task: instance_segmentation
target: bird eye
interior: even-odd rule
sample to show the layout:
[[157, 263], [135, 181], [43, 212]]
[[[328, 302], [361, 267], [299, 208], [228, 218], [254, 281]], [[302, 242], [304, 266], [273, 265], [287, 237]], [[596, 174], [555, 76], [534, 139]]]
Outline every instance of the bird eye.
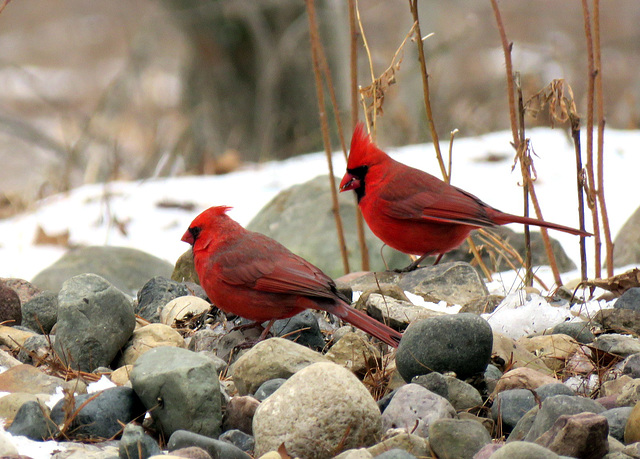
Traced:
[[190, 230], [189, 231], [193, 237], [194, 241], [196, 240], [201, 232], [201, 228], [199, 227], [192, 227], [188, 229]]

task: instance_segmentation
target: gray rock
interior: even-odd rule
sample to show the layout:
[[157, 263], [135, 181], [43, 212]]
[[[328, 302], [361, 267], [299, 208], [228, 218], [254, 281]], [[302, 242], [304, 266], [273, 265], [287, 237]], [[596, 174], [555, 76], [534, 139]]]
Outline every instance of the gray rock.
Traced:
[[[601, 309], [593, 316], [593, 320], [597, 323], [599, 323], [604, 330], [614, 333], [640, 335], [640, 311], [628, 309]], [[597, 338], [601, 338], [608, 335], [601, 335]], [[631, 353], [639, 352], [636, 350], [633, 352], [628, 352]]]
[[568, 386], [562, 383], [548, 383], [550, 384], [545, 384], [535, 389], [536, 392], [541, 401], [544, 401], [546, 398], [557, 395], [565, 395], [574, 396], [576, 395], [575, 391]]
[[19, 352], [17, 357], [22, 363], [29, 364], [39, 364], [45, 360], [51, 353], [51, 345], [55, 340], [55, 336], [34, 335], [26, 339]]
[[446, 377], [440, 373], [434, 371], [430, 373], [416, 376], [412, 378], [411, 383], [417, 384], [442, 397], [449, 400], [449, 388], [448, 381]]
[[[332, 277], [338, 277], [344, 274], [336, 233], [336, 228], [331, 207], [331, 195], [328, 176], [322, 175], [302, 184], [293, 186], [281, 192], [259, 212], [247, 226], [249, 230], [260, 232], [278, 241], [295, 253], [310, 261]], [[351, 193], [341, 193], [338, 197], [347, 247], [358, 247], [356, 224], [356, 204]], [[380, 255], [380, 248], [384, 244], [365, 226], [365, 230], [372, 271], [383, 271], [387, 269]], [[385, 248], [384, 256], [391, 269], [405, 267], [410, 261], [407, 256], [389, 248]], [[350, 267], [356, 270], [360, 268], [360, 255], [358, 250], [350, 250], [349, 259]]]
[[554, 326], [551, 331], [551, 334], [565, 334], [572, 337], [581, 344], [588, 344], [593, 342], [595, 338], [594, 334], [590, 331], [590, 324], [587, 322], [562, 322], [559, 324]]
[[381, 416], [376, 403], [364, 385], [349, 371], [335, 363], [316, 363], [301, 370], [292, 376], [274, 393], [259, 405], [254, 417], [253, 429], [256, 444], [255, 453], [256, 458], [269, 451], [276, 451], [283, 443], [290, 456], [311, 457], [321, 459], [333, 457], [342, 450], [369, 445], [375, 442], [381, 434]]
[[129, 424], [124, 427], [123, 435], [119, 443], [119, 459], [146, 458], [163, 453], [156, 441], [150, 436], [146, 434], [141, 426]]
[[624, 434], [625, 428], [633, 407], [619, 407], [603, 411], [605, 412], [599, 413], [607, 419], [609, 427], [609, 435], [622, 442], [624, 442]]
[[490, 325], [483, 319], [476, 315], [469, 313], [463, 313], [454, 315], [446, 315], [422, 320], [411, 324], [405, 332], [396, 354], [396, 364], [399, 372], [405, 381], [409, 381], [415, 376], [433, 371], [443, 372], [452, 371], [461, 379], [483, 372], [490, 360], [493, 341], [493, 335]]
[[467, 411], [473, 408], [478, 408], [482, 406], [483, 402], [480, 392], [470, 384], [455, 377], [445, 375], [445, 379], [448, 387], [448, 397], [446, 397], [457, 411]]
[[254, 396], [257, 400], [262, 401], [264, 400], [276, 391], [287, 379], [281, 378], [277, 378], [263, 382], [255, 392]]
[[491, 456], [491, 459], [560, 459], [559, 455], [542, 446], [530, 442], [520, 441], [514, 441], [503, 446]]
[[239, 358], [231, 367], [232, 378], [240, 395], [252, 394], [266, 381], [277, 378], [287, 379], [300, 370], [314, 363], [321, 362], [329, 362], [326, 358], [320, 354], [305, 347], [282, 338], [270, 338], [257, 344]]
[[558, 418], [562, 415], [571, 415], [586, 412], [594, 413], [598, 414], [605, 411], [603, 407], [593, 400], [577, 396], [557, 395], [548, 398], [544, 400], [532, 426], [525, 438], [526, 441], [534, 441], [553, 426]]
[[321, 331], [318, 323], [318, 319], [314, 311], [307, 310], [290, 318], [275, 321], [271, 330], [274, 335], [280, 337], [284, 337], [289, 340], [306, 347], [320, 351], [325, 347], [325, 343], [324, 336]]
[[161, 308], [177, 297], [190, 295], [189, 291], [185, 285], [161, 276], [156, 276], [147, 281], [138, 292], [137, 297], [138, 300], [136, 308], [136, 314], [151, 322], [160, 322], [159, 308]]
[[614, 263], [614, 267], [623, 267], [629, 265], [640, 263], [640, 206], [627, 220], [617, 234], [614, 240], [614, 250], [613, 255]]
[[404, 273], [400, 278], [399, 285], [402, 289], [421, 296], [429, 301], [436, 300], [442, 300], [450, 304], [466, 305], [482, 298], [486, 298], [489, 294], [484, 281], [473, 267], [467, 263], [461, 262], [444, 263], [419, 269], [408, 273]]
[[255, 445], [255, 441], [252, 435], [250, 435], [240, 430], [234, 429], [230, 429], [221, 434], [219, 438], [220, 441], [224, 441], [233, 445], [243, 451], [250, 453], [254, 451]]
[[623, 375], [627, 375], [635, 379], [640, 377], [640, 353], [636, 353], [628, 356], [620, 365], [620, 370]]
[[434, 420], [445, 418], [454, 418], [456, 414], [455, 410], [449, 401], [417, 384], [408, 384], [399, 388], [382, 415], [382, 427], [384, 432], [390, 429], [402, 429], [410, 433], [426, 438], [429, 434], [429, 427]]
[[418, 320], [439, 316], [443, 314], [442, 312], [434, 311], [422, 306], [416, 306], [409, 302], [383, 296], [376, 293], [368, 296], [364, 305], [368, 314], [377, 320], [382, 322], [397, 330], [403, 330], [407, 328], [409, 324]]
[[536, 405], [526, 413], [520, 419], [507, 438], [507, 442], [523, 441], [531, 429], [532, 426], [539, 411], [539, 407]]
[[203, 449], [213, 458], [236, 459], [252, 459], [249, 455], [237, 447], [227, 442], [211, 438], [207, 436], [184, 430], [176, 430], [170, 437], [166, 447], [171, 452], [192, 446], [195, 446]]
[[510, 432], [514, 429], [516, 425], [525, 414], [536, 405], [535, 397], [531, 391], [526, 389], [512, 389], [499, 392], [494, 400], [491, 410], [492, 419], [497, 422], [502, 421], [503, 431]]
[[439, 419], [430, 424], [429, 431], [429, 440], [431, 447], [438, 457], [446, 458], [447, 457], [463, 459], [472, 459], [477, 452], [483, 447], [491, 442], [491, 437], [483, 425], [473, 420], [445, 419]]
[[64, 363], [74, 368], [89, 372], [100, 366], [108, 366], [132, 334], [135, 326], [135, 317], [130, 299], [123, 293], [103, 278], [94, 274], [82, 274], [66, 281], [63, 285], [58, 297], [59, 305], [58, 318], [54, 350]]
[[35, 276], [32, 282], [43, 290], [59, 291], [65, 281], [77, 275], [88, 273], [96, 274], [106, 279], [117, 288], [132, 296], [153, 276], [170, 276], [173, 268], [171, 264], [156, 257], [135, 249], [109, 246], [93, 246], [70, 250], [51, 266], [45, 269]]
[[498, 367], [492, 364], [489, 364], [486, 369], [484, 373], [484, 381], [485, 379], [487, 393], [492, 393], [495, 389], [498, 382], [503, 374]]
[[628, 309], [636, 311], [640, 311], [640, 287], [634, 287], [627, 290], [618, 298], [614, 304], [614, 308], [621, 309]]
[[395, 448], [378, 455], [374, 459], [418, 459], [414, 455], [408, 452], [397, 448]]
[[22, 325], [40, 334], [49, 334], [57, 321], [58, 309], [58, 294], [50, 291], [44, 291], [34, 297], [26, 303], [22, 305]]
[[[144, 415], [145, 409], [140, 400], [131, 388], [125, 387], [113, 387], [94, 394], [83, 394], [75, 397], [75, 410], [84, 405], [70, 425], [66, 435], [71, 438], [78, 439], [109, 439], [121, 431], [122, 426]], [[51, 419], [60, 426], [65, 420], [66, 399], [61, 399], [53, 408], [51, 412]]]
[[640, 353], [640, 341], [636, 338], [625, 335], [612, 333], [610, 334], [604, 334], [599, 336], [594, 340], [593, 345], [598, 349], [621, 356], [626, 357], [632, 354]]
[[59, 432], [58, 427], [55, 422], [51, 420], [49, 407], [37, 401], [27, 401], [20, 407], [11, 424], [6, 430], [13, 435], [18, 436], [24, 436], [32, 440], [39, 441], [49, 440], [57, 436]]
[[589, 459], [601, 459], [609, 450], [607, 439], [609, 430], [606, 418], [600, 415], [588, 412], [585, 412], [573, 415], [561, 415], [550, 429], [535, 440], [536, 443], [546, 447], [552, 451], [565, 456]]
[[155, 348], [141, 355], [136, 362], [130, 375], [132, 387], [150, 412], [159, 429], [168, 437], [178, 430], [185, 430], [212, 437], [219, 436], [222, 421], [220, 385], [214, 362], [203, 355], [180, 348], [167, 346]]
[[466, 305], [487, 297], [489, 294], [484, 281], [473, 267], [467, 263], [457, 262], [424, 267], [407, 273], [381, 272], [370, 273], [352, 280], [349, 284], [353, 290], [364, 291], [372, 289], [379, 283], [392, 283], [397, 285], [403, 290], [422, 296], [425, 300], [433, 302], [444, 301], [450, 304]]

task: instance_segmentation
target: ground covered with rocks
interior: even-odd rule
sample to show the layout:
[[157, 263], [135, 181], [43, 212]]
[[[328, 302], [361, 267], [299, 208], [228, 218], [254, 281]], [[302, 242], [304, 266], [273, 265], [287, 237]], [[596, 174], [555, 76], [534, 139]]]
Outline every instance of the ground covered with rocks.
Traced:
[[[248, 346], [261, 332], [238, 317], [225, 315], [211, 305], [194, 277], [188, 253], [178, 261], [172, 276], [151, 274], [168, 269], [129, 249], [83, 249], [92, 263], [117, 265], [117, 258], [126, 257], [123, 267], [138, 264], [149, 267], [148, 279], [136, 291], [124, 269], [100, 274], [82, 273], [60, 281], [68, 271], [68, 260], [38, 277], [47, 290], [18, 278], [0, 280], [0, 365], [7, 370], [0, 374], [0, 414], [10, 435], [0, 434], [0, 454], [4, 457], [21, 454], [22, 436], [52, 446], [50, 457], [143, 458], [164, 454], [192, 458], [375, 458], [545, 458], [564, 457], [625, 459], [640, 456], [640, 288], [627, 289], [612, 307], [593, 314], [570, 308], [572, 320], [560, 320], [540, 333], [515, 337], [502, 334], [484, 318], [504, 300], [488, 292], [484, 278], [466, 262], [445, 263], [404, 274], [386, 273], [352, 275], [338, 280], [339, 289], [356, 300], [354, 305], [405, 334], [397, 351], [323, 313], [311, 310], [273, 325], [274, 337]], [[450, 315], [428, 305], [460, 304], [460, 312]], [[422, 298], [431, 303], [412, 304], [408, 298]], [[567, 300], [551, 298], [559, 306]]]

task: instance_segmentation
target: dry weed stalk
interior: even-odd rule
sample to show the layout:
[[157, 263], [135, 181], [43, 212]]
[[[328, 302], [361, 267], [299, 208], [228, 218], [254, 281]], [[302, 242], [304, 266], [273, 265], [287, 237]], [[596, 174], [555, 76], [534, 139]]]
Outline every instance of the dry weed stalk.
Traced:
[[435, 126], [431, 104], [430, 102], [429, 77], [426, 66], [426, 60], [424, 52], [423, 40], [420, 25], [418, 10], [418, 0], [409, 0], [409, 4], [415, 25], [415, 38], [417, 45], [423, 88], [423, 98], [425, 105], [425, 110], [428, 123], [437, 158], [441, 171], [444, 180], [447, 180], [448, 174], [446, 170], [440, 148], [438, 135]]
[[[511, 56], [512, 43], [508, 42], [504, 26], [496, 0], [491, 0], [491, 2], [502, 44], [505, 60], [508, 101], [513, 141], [513, 146], [516, 151], [516, 160], [520, 161], [523, 178], [525, 215], [528, 216], [528, 203], [530, 198], [538, 219], [543, 219], [540, 206], [536, 196], [533, 184], [535, 173], [529, 147], [529, 141], [525, 138], [524, 113], [524, 107], [521, 89], [519, 83], [517, 89], [514, 80], [517, 78], [513, 71]], [[540, 228], [548, 258], [554, 275], [554, 279], [558, 286], [562, 285], [561, 280], [546, 228]], [[530, 254], [525, 259], [526, 277], [525, 275], [526, 285], [532, 285], [533, 278]], [[527, 250], [530, 250], [530, 241], [528, 225], [525, 225], [525, 238]], [[516, 89], [518, 96], [518, 109], [516, 109]]]
[[[554, 127], [556, 122], [561, 123], [569, 122], [575, 151], [576, 161], [577, 192], [578, 204], [579, 228], [584, 231], [585, 227], [584, 201], [585, 189], [584, 170], [582, 164], [580, 133], [580, 118], [577, 112], [572, 87], [563, 79], [554, 79], [544, 88], [530, 98], [525, 105], [525, 110], [534, 117], [546, 107], [548, 108], [550, 125]], [[587, 264], [585, 238], [580, 236], [581, 280], [587, 280]]]
[[[358, 72], [357, 64], [358, 50], [357, 46], [358, 42], [358, 30], [356, 18], [356, 5], [355, 0], [348, 0], [350, 41], [350, 84], [351, 106], [351, 122], [352, 130], [357, 125], [359, 108], [358, 97], [359, 91], [357, 82]], [[364, 271], [370, 271], [370, 260], [368, 248], [366, 242], [364, 220], [360, 207], [355, 205], [356, 219], [356, 227], [361, 257], [361, 269]], [[354, 195], [353, 199], [358, 200]]]
[[[603, 235], [605, 241], [607, 272], [609, 277], [613, 275], [613, 246], [607, 209], [604, 194], [604, 129], [605, 125], [604, 114], [600, 36], [600, 5], [599, 0], [593, 0], [593, 19], [591, 16], [587, 0], [582, 0], [585, 34], [587, 46], [588, 80], [587, 109], [587, 176], [589, 187], [588, 202], [594, 224], [595, 264], [595, 276], [600, 278], [602, 261], [601, 255], [602, 237], [600, 233], [599, 218], [602, 218]], [[594, 106], [594, 99], [597, 106], [597, 177], [594, 171], [593, 148]]]
[[326, 112], [322, 77], [321, 54], [322, 45], [320, 40], [315, 10], [314, 0], [305, 0], [308, 16], [313, 66], [316, 86], [316, 90], [318, 101], [319, 115], [321, 123], [323, 142], [329, 170], [329, 176], [332, 199], [332, 210], [336, 226], [338, 239], [342, 260], [344, 273], [350, 272], [346, 243], [342, 221], [339, 211], [339, 206], [337, 194], [337, 188], [333, 170], [331, 141], [330, 140], [327, 116]]
[[372, 135], [375, 139], [377, 115], [383, 115], [383, 106], [386, 93], [392, 85], [396, 84], [396, 72], [399, 71], [403, 58], [404, 47], [411, 36], [414, 32], [416, 24], [414, 23], [395, 53], [389, 66], [379, 77], [375, 78], [371, 56], [364, 34], [362, 25], [358, 15], [358, 20], [369, 59], [369, 64], [371, 75], [371, 85], [359, 88], [360, 97], [368, 127], [372, 128]]
[[601, 278], [601, 240], [599, 218], [596, 199], [596, 185], [593, 161], [593, 137], [594, 115], [594, 93], [596, 73], [594, 61], [593, 41], [591, 30], [591, 22], [589, 8], [586, 0], [582, 0], [585, 34], [586, 39], [588, 72], [587, 79], [588, 83], [587, 104], [586, 158], [587, 192], [587, 203], [592, 215], [595, 251], [594, 254], [595, 276]]

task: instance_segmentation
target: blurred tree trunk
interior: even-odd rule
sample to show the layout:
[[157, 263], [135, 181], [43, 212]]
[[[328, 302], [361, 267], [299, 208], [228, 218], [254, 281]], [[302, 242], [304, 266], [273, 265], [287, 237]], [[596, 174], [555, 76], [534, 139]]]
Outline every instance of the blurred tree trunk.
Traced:
[[184, 33], [192, 49], [191, 60], [184, 79], [184, 102], [191, 118], [189, 130], [185, 133], [179, 153], [185, 157], [188, 170], [202, 173], [208, 160], [231, 149], [238, 150], [242, 158], [248, 160], [261, 160], [286, 157], [320, 148], [322, 144], [318, 126], [317, 105], [310, 58], [308, 34], [304, 3], [293, 0], [253, 1], [249, 0], [162, 0]]

